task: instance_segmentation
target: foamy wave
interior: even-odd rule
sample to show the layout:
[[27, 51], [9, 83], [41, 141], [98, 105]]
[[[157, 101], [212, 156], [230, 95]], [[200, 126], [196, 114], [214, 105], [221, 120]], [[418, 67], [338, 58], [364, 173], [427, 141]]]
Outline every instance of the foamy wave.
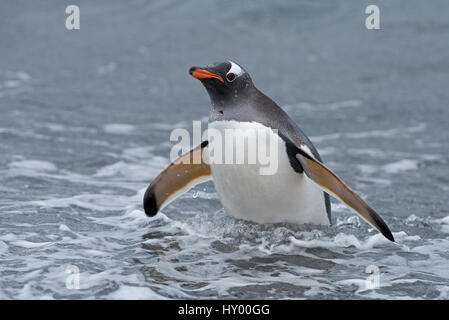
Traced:
[[407, 159], [404, 159], [397, 161], [383, 166], [382, 169], [386, 172], [391, 174], [410, 170], [417, 170], [418, 168], [418, 161], [414, 160]]
[[52, 163], [47, 161], [37, 160], [24, 160], [22, 161], [16, 161], [12, 162], [9, 164], [10, 168], [29, 170], [46, 171], [53, 171], [57, 170], [57, 167]]
[[115, 134], [131, 134], [135, 129], [135, 127], [133, 125], [127, 124], [111, 123], [113, 124], [108, 124], [103, 127], [104, 131], [108, 133]]

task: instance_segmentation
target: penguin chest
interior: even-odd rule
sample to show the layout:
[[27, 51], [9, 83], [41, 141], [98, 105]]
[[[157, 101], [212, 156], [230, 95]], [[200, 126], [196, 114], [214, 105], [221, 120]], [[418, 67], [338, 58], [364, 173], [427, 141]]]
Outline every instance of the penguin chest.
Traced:
[[306, 175], [295, 172], [291, 166], [284, 141], [270, 128], [256, 122], [215, 121], [208, 124], [209, 146], [208, 144], [211, 171], [216, 190], [227, 213], [237, 218], [262, 223], [290, 222], [320, 224], [329, 224], [325, 206], [324, 194]]

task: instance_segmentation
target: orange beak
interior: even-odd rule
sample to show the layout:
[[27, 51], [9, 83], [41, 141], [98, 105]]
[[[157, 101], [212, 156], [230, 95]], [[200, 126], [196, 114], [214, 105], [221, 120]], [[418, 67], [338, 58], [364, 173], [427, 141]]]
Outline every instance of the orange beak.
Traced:
[[222, 77], [216, 74], [209, 72], [209, 71], [197, 68], [197, 69], [192, 70], [190, 73], [192, 76], [198, 79], [213, 78], [215, 78], [224, 83], [224, 81]]

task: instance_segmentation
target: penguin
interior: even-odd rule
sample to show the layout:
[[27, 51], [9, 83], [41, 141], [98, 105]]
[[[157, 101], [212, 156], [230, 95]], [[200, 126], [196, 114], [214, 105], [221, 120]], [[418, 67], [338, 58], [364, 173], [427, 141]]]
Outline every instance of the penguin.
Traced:
[[[200, 81], [209, 95], [211, 103], [208, 126], [208, 130], [212, 129], [218, 132], [240, 129], [252, 132], [263, 132], [277, 143], [277, 169], [274, 174], [262, 175], [257, 169], [260, 165], [247, 163], [233, 164], [208, 161], [214, 143], [210, 137], [206, 140], [168, 165], [149, 185], [144, 195], [143, 204], [146, 215], [153, 217], [164, 207], [174, 199], [194, 186], [205, 181], [212, 180], [221, 202], [226, 212], [236, 218], [259, 223], [267, 223], [290, 222], [304, 224], [327, 225], [331, 224], [331, 215], [330, 194], [346, 205], [389, 240], [394, 242], [394, 238], [389, 228], [377, 212], [328, 167], [323, 162], [316, 148], [307, 136], [287, 114], [270, 98], [256, 88], [249, 74], [243, 67], [232, 61], [226, 61], [208, 65], [207, 67], [190, 67], [189, 74]], [[202, 159], [197, 162], [192, 159]]]

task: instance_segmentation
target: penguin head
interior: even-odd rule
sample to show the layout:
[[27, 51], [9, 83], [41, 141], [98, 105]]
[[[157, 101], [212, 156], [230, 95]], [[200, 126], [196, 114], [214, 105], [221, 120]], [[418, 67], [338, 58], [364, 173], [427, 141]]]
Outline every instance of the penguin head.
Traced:
[[248, 73], [244, 69], [234, 62], [230, 61], [213, 63], [204, 68], [198, 67], [191, 67], [189, 70], [189, 74], [200, 80], [208, 92], [209, 95], [213, 104], [222, 104], [236, 102], [248, 96], [248, 94], [254, 86]]

